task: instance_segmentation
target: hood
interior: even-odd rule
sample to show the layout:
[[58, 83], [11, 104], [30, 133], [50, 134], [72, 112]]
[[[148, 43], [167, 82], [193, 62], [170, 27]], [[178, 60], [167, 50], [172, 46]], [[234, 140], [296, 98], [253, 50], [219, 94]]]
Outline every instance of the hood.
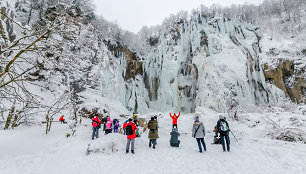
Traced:
[[203, 124], [203, 122], [194, 122], [194, 125], [199, 125]]

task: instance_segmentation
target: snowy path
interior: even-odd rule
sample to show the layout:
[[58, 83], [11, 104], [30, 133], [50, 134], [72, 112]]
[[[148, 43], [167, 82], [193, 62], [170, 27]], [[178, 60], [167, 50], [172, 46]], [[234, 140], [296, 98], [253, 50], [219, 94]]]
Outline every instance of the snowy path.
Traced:
[[[0, 132], [0, 174], [64, 174], [106, 173], [104, 172], [121, 173], [127, 171], [144, 174], [151, 173], [165, 173], [169, 174], [186, 173], [246, 173], [250, 174], [263, 173], [275, 174], [286, 173], [304, 173], [306, 170], [306, 146], [302, 144], [278, 141], [257, 137], [240, 137], [239, 144], [231, 137], [231, 153], [223, 153], [221, 145], [212, 145], [213, 133], [211, 132], [216, 120], [214, 116], [203, 118], [207, 134], [206, 138], [207, 152], [199, 154], [196, 142], [191, 136], [190, 131], [193, 120], [191, 115], [183, 115], [179, 120], [179, 125], [181, 145], [178, 149], [169, 147], [169, 134], [171, 126], [171, 120], [167, 116], [159, 121], [160, 128], [157, 149], [153, 150], [148, 147], [147, 132], [140, 138], [136, 139], [136, 144], [135, 155], [129, 154], [125, 154], [124, 143], [120, 151], [109, 155], [105, 154], [95, 154], [87, 156], [86, 151], [90, 138], [91, 131], [90, 127], [80, 126], [77, 131], [77, 136], [72, 138], [66, 138], [65, 135], [68, 129], [65, 125], [55, 125], [48, 136], [44, 135], [44, 127], [23, 128], [23, 127], [13, 130]], [[235, 134], [244, 135], [239, 130], [235, 130]], [[102, 135], [102, 140], [107, 135]], [[233, 125], [237, 124], [232, 122]]]

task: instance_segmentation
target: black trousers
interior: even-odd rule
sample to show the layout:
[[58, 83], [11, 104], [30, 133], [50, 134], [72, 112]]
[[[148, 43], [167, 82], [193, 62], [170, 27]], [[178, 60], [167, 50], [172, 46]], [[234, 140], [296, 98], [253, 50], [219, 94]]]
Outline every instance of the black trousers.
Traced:
[[149, 146], [150, 148], [153, 143], [153, 148], [155, 148], [155, 146], [157, 143], [156, 144], [156, 139], [150, 139], [149, 142]]
[[229, 134], [227, 133], [225, 134], [221, 134], [220, 139], [221, 137], [221, 142], [223, 149], [223, 151], [226, 151], [225, 146], [225, 142], [226, 140], [227, 151], [230, 151], [230, 143]]
[[172, 128], [176, 127], [177, 131], [178, 129], [177, 124], [173, 124], [173, 127]]
[[198, 144], [199, 150], [201, 153], [202, 151], [201, 142], [202, 144], [205, 152], [206, 150], [206, 145], [204, 139], [205, 138], [196, 138]]

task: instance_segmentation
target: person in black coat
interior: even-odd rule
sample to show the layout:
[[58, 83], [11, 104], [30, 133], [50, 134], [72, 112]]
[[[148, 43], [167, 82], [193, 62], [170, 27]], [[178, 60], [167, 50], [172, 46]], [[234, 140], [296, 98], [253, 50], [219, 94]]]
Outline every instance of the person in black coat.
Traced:
[[103, 125], [103, 131], [107, 130], [106, 129], [106, 127], [107, 117], [103, 117], [101, 121]]
[[224, 152], [226, 152], [225, 145], [225, 140], [226, 142], [227, 149], [228, 153], [230, 150], [230, 146], [229, 131], [230, 131], [228, 122], [226, 120], [225, 115], [224, 117], [221, 113], [219, 116], [219, 119], [216, 126], [216, 135], [220, 134], [221, 142], [223, 149]]
[[171, 137], [170, 140], [170, 146], [173, 147], [179, 147], [180, 141], [179, 139], [178, 141], [178, 136], [179, 138], [180, 134], [175, 127], [174, 129], [173, 127], [172, 132], [170, 132]]

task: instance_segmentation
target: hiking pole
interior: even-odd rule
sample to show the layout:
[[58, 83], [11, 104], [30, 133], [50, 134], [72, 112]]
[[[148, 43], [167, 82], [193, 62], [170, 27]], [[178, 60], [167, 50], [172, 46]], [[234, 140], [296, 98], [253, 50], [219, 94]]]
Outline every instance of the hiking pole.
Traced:
[[229, 131], [231, 132], [233, 136], [236, 140], [238, 142], [237, 138], [235, 136], [231, 130]]

